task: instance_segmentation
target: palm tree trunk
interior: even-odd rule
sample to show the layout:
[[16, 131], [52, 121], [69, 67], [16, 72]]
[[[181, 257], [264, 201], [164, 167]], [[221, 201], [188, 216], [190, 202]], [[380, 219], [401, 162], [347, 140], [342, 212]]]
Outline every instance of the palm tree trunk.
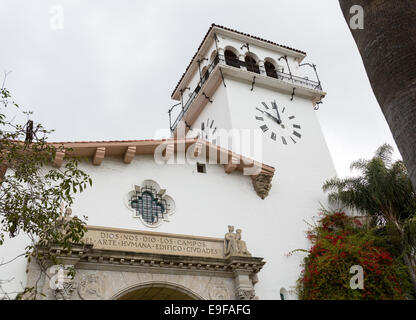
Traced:
[[[416, 189], [416, 0], [339, 0], [340, 5], [346, 21], [350, 26], [350, 19], [355, 15], [350, 13], [350, 8], [354, 5], [361, 5], [364, 10], [364, 29], [351, 30], [360, 53], [369, 79], [375, 95], [392, 132], [394, 138], [408, 170], [414, 188]], [[359, 102], [365, 107], [366, 101]]]

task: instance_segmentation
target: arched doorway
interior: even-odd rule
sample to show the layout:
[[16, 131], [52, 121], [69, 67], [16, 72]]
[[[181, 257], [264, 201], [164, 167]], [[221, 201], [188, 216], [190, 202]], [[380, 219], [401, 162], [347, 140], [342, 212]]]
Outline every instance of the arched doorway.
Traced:
[[184, 287], [175, 284], [163, 283], [149, 283], [147, 284], [141, 284], [141, 285], [128, 288], [120, 292], [115, 296], [114, 295], [113, 300], [203, 300], [197, 294]]

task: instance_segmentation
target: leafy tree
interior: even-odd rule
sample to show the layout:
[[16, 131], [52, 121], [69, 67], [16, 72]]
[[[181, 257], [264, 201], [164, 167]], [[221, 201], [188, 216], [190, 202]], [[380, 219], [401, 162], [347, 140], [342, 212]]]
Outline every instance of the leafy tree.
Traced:
[[[52, 169], [48, 166], [54, 159], [57, 152], [63, 150], [62, 146], [53, 145], [47, 142], [47, 136], [53, 131], [45, 129], [41, 124], [35, 126], [31, 120], [25, 125], [16, 124], [6, 116], [6, 108], [20, 110], [19, 106], [13, 101], [10, 93], [5, 87], [3, 82], [0, 93], [0, 246], [4, 243], [6, 233], [12, 238], [21, 233], [27, 234], [31, 242], [20, 255], [24, 255], [29, 259], [34, 258], [41, 262], [42, 257], [36, 252], [38, 247], [53, 244], [68, 248], [74, 243], [80, 243], [85, 230], [85, 218], [62, 219], [62, 203], [69, 207], [73, 202], [75, 193], [83, 191], [87, 186], [92, 184], [90, 177], [78, 167], [80, 159], [68, 158], [65, 165], [60, 169]], [[33, 295], [36, 299], [36, 288], [27, 288]]]
[[[406, 299], [412, 291], [407, 269], [400, 258], [394, 258], [387, 249], [389, 244], [373, 229], [365, 227], [360, 220], [348, 216], [343, 212], [323, 212], [317, 224], [308, 231], [308, 237], [313, 245], [304, 261], [304, 269], [298, 281], [297, 290], [300, 299], [309, 300], [397, 300]], [[356, 265], [363, 267], [363, 281], [361, 287], [355, 288], [351, 286], [351, 282], [355, 283], [354, 274], [350, 273], [351, 267]]]
[[392, 162], [392, 147], [386, 144], [380, 147], [373, 158], [369, 160], [359, 160], [352, 163], [351, 168], [360, 171], [360, 176], [343, 179], [336, 178], [326, 181], [323, 187], [324, 191], [329, 191], [329, 201], [334, 204], [341, 205], [358, 211], [372, 218], [373, 225], [379, 226], [378, 231], [388, 238], [396, 255], [402, 257], [408, 268], [414, 288], [416, 289], [416, 263], [415, 259], [416, 247], [416, 196], [404, 165], [402, 161]]

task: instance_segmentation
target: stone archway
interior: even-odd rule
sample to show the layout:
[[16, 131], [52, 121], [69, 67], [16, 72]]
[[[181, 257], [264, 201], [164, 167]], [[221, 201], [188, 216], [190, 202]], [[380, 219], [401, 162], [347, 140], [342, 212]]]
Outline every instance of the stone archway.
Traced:
[[[84, 245], [75, 245], [69, 250], [58, 247], [47, 247], [38, 249], [46, 255], [54, 256], [60, 265], [52, 265], [52, 261], [47, 275], [42, 272], [34, 258], [28, 265], [28, 286], [38, 285], [39, 291], [45, 295], [41, 299], [84, 300], [106, 300], [113, 299], [126, 300], [147, 299], [162, 300], [166, 299], [173, 300], [185, 299], [204, 300], [256, 299], [254, 287], [258, 280], [257, 274], [265, 263], [263, 258], [252, 256], [247, 250], [239, 252], [238, 245], [233, 247], [235, 251], [224, 252], [224, 239], [171, 234], [88, 226]], [[61, 271], [61, 287], [51, 287], [50, 278], [56, 276]], [[70, 267], [77, 270], [73, 279], [65, 269]], [[246, 248], [245, 241], [239, 240], [242, 247]]]
[[126, 289], [122, 290], [113, 297], [112, 300], [202, 300], [203, 298], [194, 292], [182, 286], [165, 282], [150, 282], [148, 283], [143, 283], [139, 285], [130, 287]]

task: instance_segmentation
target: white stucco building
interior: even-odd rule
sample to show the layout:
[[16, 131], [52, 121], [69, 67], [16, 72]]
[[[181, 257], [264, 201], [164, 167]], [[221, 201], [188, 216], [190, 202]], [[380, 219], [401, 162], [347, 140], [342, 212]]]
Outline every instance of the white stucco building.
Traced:
[[[80, 167], [92, 176], [93, 186], [78, 196], [72, 208], [73, 215], [88, 215], [88, 225], [93, 226], [85, 238], [91, 247], [60, 255], [78, 270], [65, 299], [113, 299], [168, 298], [235, 299], [250, 298], [269, 299], [296, 299], [293, 290], [300, 273], [303, 255], [286, 256], [291, 250], [309, 247], [305, 235], [307, 224], [326, 200], [321, 188], [324, 181], [337, 175], [315, 112], [315, 107], [325, 95], [320, 82], [305, 78], [302, 65], [306, 56], [303, 52], [217, 25], [212, 25], [172, 94], [178, 104], [170, 111], [172, 138], [165, 140], [83, 142], [65, 143], [65, 148], [72, 148], [75, 155], [92, 159], [89, 163], [85, 162]], [[4, 269], [8, 276], [29, 285], [37, 273], [36, 266], [21, 259], [13, 266]], [[25, 241], [12, 239], [0, 251], [0, 256], [10, 256]], [[244, 243], [230, 231], [228, 240], [223, 240], [229, 224], [242, 230], [242, 237], [251, 256], [244, 252]], [[42, 285], [47, 299], [59, 298], [44, 278]], [[64, 153], [55, 158], [55, 166], [62, 165]]]

